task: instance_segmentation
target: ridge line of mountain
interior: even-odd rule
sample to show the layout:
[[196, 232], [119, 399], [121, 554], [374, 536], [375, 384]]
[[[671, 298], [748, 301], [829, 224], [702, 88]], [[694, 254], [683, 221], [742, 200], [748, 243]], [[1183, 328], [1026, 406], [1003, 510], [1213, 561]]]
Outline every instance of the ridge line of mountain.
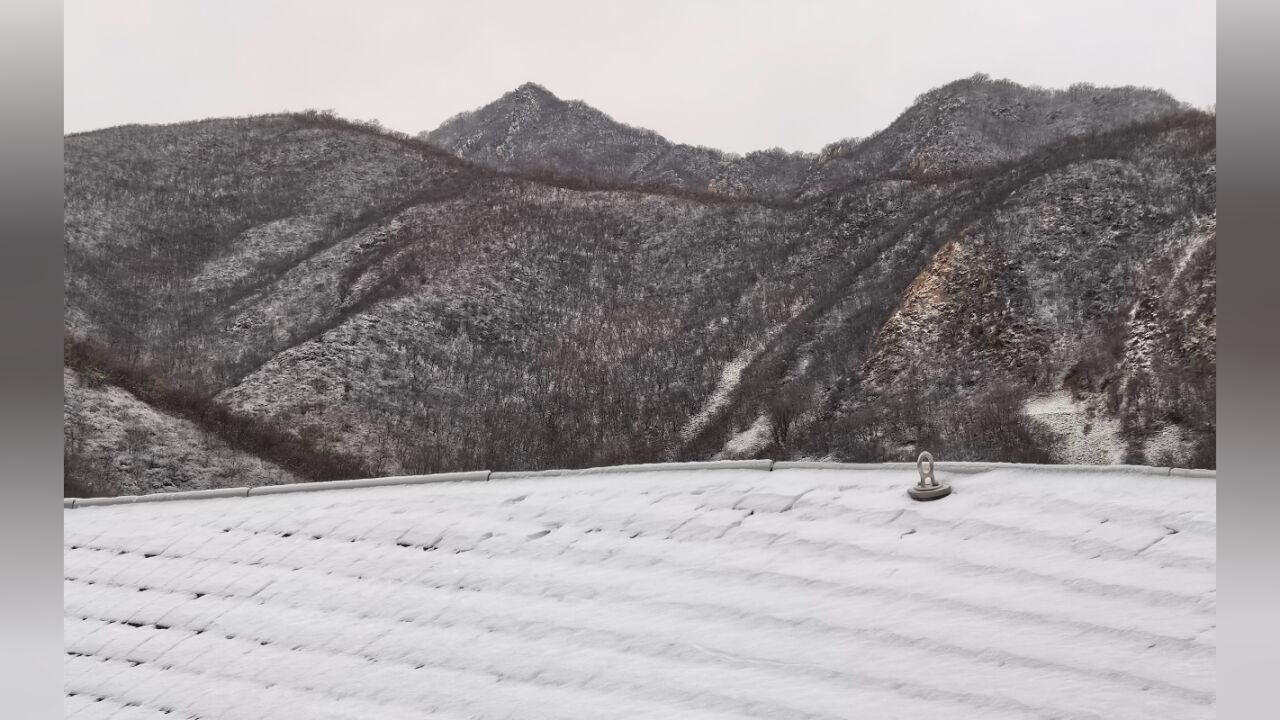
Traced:
[[844, 176], [881, 178], [888, 170], [957, 170], [1022, 155], [1053, 139], [1190, 108], [1163, 91], [1130, 86], [1105, 88], [1080, 83], [1063, 90], [1029, 87], [979, 74], [926, 91], [886, 127], [862, 139], [845, 138], [828, 143], [816, 153], [794, 152], [773, 148], [741, 154], [673, 142], [651, 130], [623, 123], [580, 100], [562, 100], [541, 85], [526, 83], [482, 107], [452, 116], [435, 129], [417, 134], [452, 153], [500, 169], [528, 170], [643, 185], [654, 183], [730, 196], [791, 199], [818, 191]]
[[[806, 166], [802, 174], [807, 178], [834, 161], [849, 161], [873, 151], [873, 141], [907, 125], [910, 113], [922, 102], [967, 83], [996, 87], [1007, 86], [1021, 92], [1060, 95], [1073, 91], [1077, 86], [1064, 90], [1024, 86], [979, 75], [949, 83], [920, 94], [915, 103], [884, 128], [860, 140], [842, 139], [829, 143], [817, 153], [791, 152], [775, 148], [736, 154], [704, 146], [675, 143], [649, 129], [623, 123], [580, 100], [562, 100], [538, 83], [526, 82], [488, 106], [455, 114], [435, 130], [412, 135], [382, 127], [378, 122], [343, 119], [328, 111], [282, 112], [248, 116], [239, 119], [291, 118], [314, 127], [340, 127], [379, 136], [438, 158], [446, 158], [458, 167], [567, 189], [593, 191], [639, 192], [708, 201], [735, 201], [780, 207], [806, 200], [817, 200], [852, 184], [890, 180], [908, 180], [918, 182], [947, 182], [957, 170], [976, 170], [972, 167], [943, 172], [875, 172], [869, 176], [860, 176], [842, 185], [830, 185], [805, 198], [804, 182], [783, 192], [724, 191], [708, 188], [687, 187], [669, 181], [640, 179], [643, 173], [682, 152], [691, 151], [713, 155], [717, 162], [741, 162], [753, 157], [781, 153], [790, 158], [804, 159]], [[445, 126], [473, 116], [521, 93], [533, 92], [548, 104], [583, 109], [616, 127], [656, 139], [666, 146], [633, 172], [634, 178], [612, 179], [593, 176], [592, 171], [560, 172], [546, 165], [535, 169], [502, 166], [465, 156], [439, 139]], [[1142, 92], [1167, 98], [1171, 106], [1156, 118], [1191, 112], [1204, 113], [1174, 100], [1161, 91], [1133, 87], [1101, 88], [1083, 86], [1086, 90], [1098, 92]], [[143, 127], [148, 125], [130, 124], [66, 134], [66, 139], [116, 130]], [[163, 124], [167, 127], [198, 124], [220, 120], [214, 118]]]

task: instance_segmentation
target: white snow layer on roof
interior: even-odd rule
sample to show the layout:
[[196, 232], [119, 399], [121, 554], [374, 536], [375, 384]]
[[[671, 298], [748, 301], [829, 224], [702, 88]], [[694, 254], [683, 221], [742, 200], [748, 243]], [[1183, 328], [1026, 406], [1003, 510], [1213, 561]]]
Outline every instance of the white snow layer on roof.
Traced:
[[1215, 483], [1211, 479], [1018, 468], [949, 477], [955, 492], [938, 502], [916, 503], [905, 494], [916, 473], [902, 470], [701, 470], [534, 478], [81, 508], [65, 512], [65, 708], [68, 719], [236, 719], [555, 718], [809, 719], [848, 718], [1211, 718], [1215, 711]]

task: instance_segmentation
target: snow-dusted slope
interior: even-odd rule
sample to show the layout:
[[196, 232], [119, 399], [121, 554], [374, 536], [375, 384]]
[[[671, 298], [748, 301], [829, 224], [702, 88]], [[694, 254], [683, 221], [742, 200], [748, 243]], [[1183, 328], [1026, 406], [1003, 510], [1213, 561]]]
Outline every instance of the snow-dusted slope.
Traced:
[[904, 492], [916, 473], [900, 469], [713, 470], [593, 474], [75, 508], [65, 513], [66, 715], [77, 718], [745, 718], [1211, 718], [1215, 709], [1215, 487], [1213, 479], [1144, 475], [1117, 468], [1085, 473], [1023, 466], [948, 477], [956, 490], [940, 502], [915, 503]]
[[298, 482], [302, 479], [280, 466], [239, 450], [188, 420], [157, 410], [123, 388], [105, 384], [86, 383], [83, 375], [64, 368], [64, 461], [69, 474], [85, 478], [74, 491], [94, 495], [123, 495], [185, 490], [199, 490], [238, 485], [273, 485]]

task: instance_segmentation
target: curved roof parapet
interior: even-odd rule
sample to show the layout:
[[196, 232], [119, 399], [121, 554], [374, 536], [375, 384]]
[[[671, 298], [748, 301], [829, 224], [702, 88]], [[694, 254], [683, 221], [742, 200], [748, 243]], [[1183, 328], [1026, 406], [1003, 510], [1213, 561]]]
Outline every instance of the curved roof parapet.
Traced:
[[491, 480], [535, 477], [587, 475], [664, 471], [710, 470], [750, 469], [759, 470], [770, 470], [774, 464], [772, 460], [760, 459], [758, 460], [733, 460], [631, 464], [580, 469], [558, 469], [535, 471], [497, 471], [492, 473]]
[[[709, 470], [782, 470], [805, 469], [856, 470], [916, 470], [916, 464], [911, 462], [853, 463], [826, 461], [779, 461], [756, 459], [618, 465], [583, 469], [558, 469], [531, 471], [473, 471], [257, 486], [198, 490], [95, 498], [64, 498], [64, 509], [109, 505], [229, 497], [242, 497], [289, 493], [404, 485], [458, 482], [476, 482], [545, 477], [563, 477], [628, 473]], [[1214, 479], [1217, 471], [1208, 470], [1126, 465], [1052, 465], [951, 461], [938, 461], [936, 467], [937, 472], [951, 474], [972, 474], [1003, 470], [1031, 469], [1041, 473], [1097, 473], [1117, 475], [1139, 474]]]
[[261, 486], [250, 488], [247, 494], [251, 496], [297, 492], [354, 488], [362, 488], [449, 482], [467, 482], [488, 481], [490, 474], [488, 470], [483, 471], [457, 472], [422, 475], [396, 476], [373, 478]]
[[[1189, 477], [1216, 478], [1216, 470], [1190, 469], [1136, 465], [1119, 465], [1046, 464], [958, 461], [936, 461], [935, 466], [937, 471], [959, 474], [969, 474], [1008, 469], [1032, 469], [1045, 472], [1075, 472], [1119, 474], [1175, 475]], [[913, 462], [853, 463], [830, 461], [775, 461], [773, 465], [774, 470], [791, 469], [881, 469], [914, 470], [917, 464]]]

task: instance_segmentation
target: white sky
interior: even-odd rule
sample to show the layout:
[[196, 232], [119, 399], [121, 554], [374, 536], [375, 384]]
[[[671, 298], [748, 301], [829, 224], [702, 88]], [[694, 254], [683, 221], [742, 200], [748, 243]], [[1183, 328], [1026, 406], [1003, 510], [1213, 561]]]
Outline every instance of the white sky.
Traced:
[[321, 0], [66, 0], [64, 7], [64, 130], [71, 132], [127, 123], [152, 123], [318, 108], [356, 119], [376, 118], [389, 127], [411, 133], [431, 129], [455, 113], [484, 105], [525, 81], [536, 81], [563, 98], [584, 100], [622, 122], [652, 129], [672, 140], [741, 152], [772, 147], [811, 151], [842, 137], [864, 136], [887, 125], [923, 91], [976, 72], [1050, 88], [1078, 83], [1157, 86], [1198, 107], [1216, 103], [1216, 24], [1214, 0], [1078, 0], [1067, 2], [984, 0], [774, 0], [489, 1]]

